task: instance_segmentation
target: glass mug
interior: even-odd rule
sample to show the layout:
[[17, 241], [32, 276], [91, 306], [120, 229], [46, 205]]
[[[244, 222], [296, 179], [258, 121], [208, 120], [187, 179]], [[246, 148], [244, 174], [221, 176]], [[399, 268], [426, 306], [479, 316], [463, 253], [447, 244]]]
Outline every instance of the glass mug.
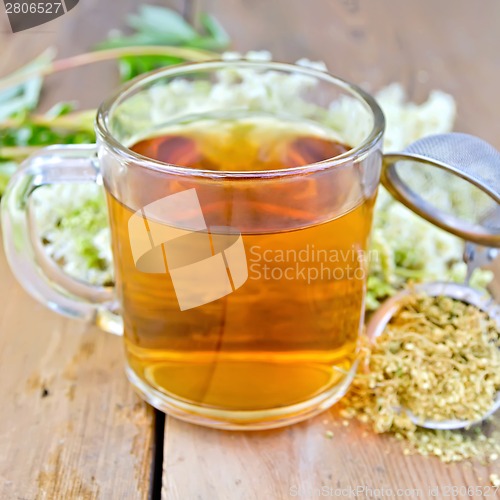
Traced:
[[[171, 415], [194, 423], [228, 429], [252, 429], [276, 427], [302, 420], [330, 407], [345, 394], [356, 369], [358, 335], [363, 324], [367, 266], [366, 251], [381, 166], [384, 117], [374, 99], [352, 84], [315, 69], [279, 63], [238, 61], [218, 61], [181, 65], [153, 72], [129, 83], [101, 105], [96, 120], [97, 146], [50, 146], [29, 159], [11, 181], [2, 202], [3, 230], [6, 255], [17, 278], [32, 295], [61, 314], [97, 322], [103, 329], [124, 335], [129, 381], [147, 402]], [[66, 182], [102, 182], [106, 192], [114, 260], [115, 288], [96, 287], [68, 277], [46, 256], [34, 229], [30, 196], [40, 186]]]

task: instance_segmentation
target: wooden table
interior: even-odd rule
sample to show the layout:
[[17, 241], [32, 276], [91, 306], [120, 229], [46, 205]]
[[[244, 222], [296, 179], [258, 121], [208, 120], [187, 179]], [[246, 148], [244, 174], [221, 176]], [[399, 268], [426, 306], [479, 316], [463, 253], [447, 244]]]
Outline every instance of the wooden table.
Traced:
[[[0, 463], [0, 499], [136, 499], [161, 496], [176, 499], [285, 499], [302, 489], [302, 498], [312, 498], [320, 487], [345, 488], [360, 486], [421, 491], [420, 498], [426, 498], [429, 486], [489, 485], [488, 475], [498, 471], [499, 465], [485, 467], [475, 464], [443, 465], [437, 459], [403, 455], [400, 444], [385, 436], [374, 436], [354, 421], [346, 428], [333, 409], [308, 422], [276, 431], [245, 433], [216, 431], [193, 426], [154, 412], [134, 394], [123, 373], [122, 340], [79, 322], [62, 318], [33, 301], [15, 281], [2, 254], [0, 258]], [[398, 0], [206, 0], [201, 7], [215, 13], [232, 37], [236, 50], [271, 49], [276, 59], [292, 61], [301, 57], [324, 60], [332, 72], [375, 90], [392, 81], [402, 81], [413, 100], [424, 98], [430, 89], [439, 88], [454, 94], [459, 105], [458, 130], [476, 133], [500, 148], [500, 98], [500, 2], [493, 0], [402, 1]], [[140, 1], [83, 0], [71, 13], [41, 28], [14, 35], [9, 33], [4, 14], [0, 15], [0, 74], [5, 74], [52, 44], [58, 47], [60, 57], [80, 53], [105, 37], [110, 29], [123, 26], [126, 14], [136, 8]], [[114, 65], [103, 64], [48, 78], [42, 106], [46, 107], [60, 100], [79, 99], [82, 108], [94, 106], [118, 83]], [[326, 429], [334, 432], [333, 440], [325, 438]], [[181, 8], [181, 2], [163, 2]], [[408, 490], [403, 497], [417, 495]]]

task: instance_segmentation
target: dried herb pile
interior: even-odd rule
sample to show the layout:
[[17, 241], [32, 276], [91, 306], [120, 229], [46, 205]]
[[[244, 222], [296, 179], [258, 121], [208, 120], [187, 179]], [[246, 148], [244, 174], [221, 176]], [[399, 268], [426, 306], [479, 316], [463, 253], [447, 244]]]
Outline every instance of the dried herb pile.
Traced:
[[445, 462], [458, 461], [475, 457], [483, 461], [495, 461], [500, 456], [500, 429], [494, 429], [494, 423], [479, 425], [465, 431], [429, 430], [415, 425], [404, 410], [408, 409], [419, 419], [447, 420], [452, 419], [478, 420], [492, 405], [500, 386], [500, 333], [494, 321], [477, 308], [446, 297], [431, 297], [420, 294], [410, 294], [403, 301], [400, 309], [375, 344], [363, 348], [364, 367], [356, 377], [351, 389], [343, 401], [342, 415], [349, 418], [355, 417], [368, 424], [378, 433], [389, 432], [405, 443], [404, 452], [438, 456]]

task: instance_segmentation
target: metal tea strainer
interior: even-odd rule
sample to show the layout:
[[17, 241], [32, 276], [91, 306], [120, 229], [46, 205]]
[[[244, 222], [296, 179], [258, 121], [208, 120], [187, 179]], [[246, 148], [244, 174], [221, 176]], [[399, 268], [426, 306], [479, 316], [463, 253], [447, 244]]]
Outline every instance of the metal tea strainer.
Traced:
[[[401, 203], [431, 223], [465, 240], [464, 259], [467, 265], [467, 276], [464, 284], [437, 282], [423, 284], [415, 288], [432, 296], [444, 295], [476, 306], [485, 312], [500, 325], [500, 307], [493, 300], [469, 286], [469, 280], [474, 269], [495, 260], [500, 248], [500, 153], [488, 143], [474, 136], [461, 133], [449, 133], [430, 136], [416, 141], [402, 152], [385, 155], [381, 180], [386, 189]], [[405, 290], [387, 300], [372, 317], [367, 327], [367, 333], [372, 340], [381, 334], [392, 317], [398, 311], [401, 298], [409, 292]], [[464, 428], [479, 422], [460, 420], [437, 421], [417, 419], [409, 410], [403, 409], [418, 426], [434, 429], [453, 429]], [[500, 407], [500, 391], [493, 405], [480, 421], [488, 417]]]
[[[488, 143], [474, 136], [461, 133], [449, 133], [430, 136], [416, 141], [401, 153], [385, 155], [381, 182], [395, 198], [413, 211], [437, 226], [468, 241], [481, 245], [500, 248], [500, 217], [491, 216], [500, 205], [500, 153]], [[460, 189], [456, 196], [471, 196], [469, 214], [462, 211], [457, 214], [453, 206], [454, 214], [440, 206], [440, 200], [431, 198], [422, 188], [430, 188], [436, 183], [448, 190], [461, 185], [468, 185], [469, 189]], [[414, 188], [416, 180], [420, 188], [418, 191]]]

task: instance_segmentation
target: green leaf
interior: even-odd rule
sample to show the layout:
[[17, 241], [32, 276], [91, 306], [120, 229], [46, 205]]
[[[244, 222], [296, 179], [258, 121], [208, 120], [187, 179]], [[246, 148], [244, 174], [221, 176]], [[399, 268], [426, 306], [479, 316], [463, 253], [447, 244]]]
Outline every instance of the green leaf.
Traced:
[[53, 119], [65, 115], [71, 112], [75, 109], [75, 102], [59, 102], [50, 108], [45, 114], [46, 118]]
[[155, 69], [179, 63], [183, 61], [183, 59], [169, 56], [128, 56], [120, 59], [119, 66], [121, 76], [124, 81], [131, 79], [140, 74], [151, 71]]
[[[200, 22], [203, 27], [207, 33], [218, 46], [218, 48], [222, 50], [228, 46], [230, 42], [229, 36], [225, 30], [216, 18], [210, 14], [206, 13], [200, 13]], [[214, 46], [211, 50], [216, 50]]]
[[128, 24], [139, 32], [157, 35], [169, 40], [162, 43], [177, 45], [196, 37], [197, 33], [183, 18], [180, 14], [168, 8], [146, 5], [139, 8], [139, 15], [129, 15]]
[[[218, 21], [211, 15], [203, 13], [199, 16], [201, 28], [200, 34], [183, 19], [181, 15], [173, 10], [164, 7], [144, 5], [140, 8], [137, 14], [129, 16], [128, 25], [136, 31], [129, 35], [120, 34], [112, 36], [107, 40], [97, 45], [97, 49], [106, 49], [153, 45], [167, 45], [215, 51], [221, 51], [229, 45], [229, 37]], [[129, 56], [120, 59], [120, 73], [123, 80], [128, 80], [140, 74], [158, 68], [182, 62], [182, 58], [159, 56]]]
[[184, 45], [187, 47], [214, 51], [218, 51], [224, 48], [225, 46], [221, 46], [218, 41], [210, 37], [198, 37], [191, 40]]
[[[5, 90], [0, 93], [0, 120], [4, 120], [10, 117], [23, 114], [36, 108], [38, 104], [42, 85], [42, 77], [35, 77], [22, 84]], [[49, 49], [26, 65], [12, 74], [21, 74], [34, 69], [41, 69], [49, 65], [54, 57], [54, 51]]]

